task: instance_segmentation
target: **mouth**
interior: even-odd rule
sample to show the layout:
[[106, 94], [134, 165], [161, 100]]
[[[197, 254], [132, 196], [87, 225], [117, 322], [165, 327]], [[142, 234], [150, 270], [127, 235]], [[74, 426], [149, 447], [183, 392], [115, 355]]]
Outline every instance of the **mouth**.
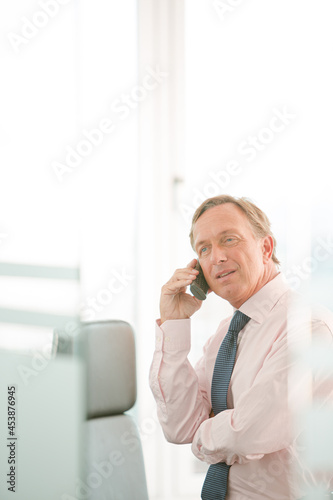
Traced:
[[220, 273], [222, 272], [216, 274], [215, 279], [220, 280], [220, 281], [226, 279], [227, 277], [235, 272], [235, 270], [231, 270], [229, 271], [225, 271], [224, 273]]

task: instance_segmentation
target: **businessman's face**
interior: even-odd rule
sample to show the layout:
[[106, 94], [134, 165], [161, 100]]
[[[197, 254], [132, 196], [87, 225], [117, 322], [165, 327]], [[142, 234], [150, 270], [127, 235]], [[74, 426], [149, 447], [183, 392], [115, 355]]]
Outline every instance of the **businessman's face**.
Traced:
[[245, 214], [239, 207], [232, 203], [227, 203], [209, 209], [202, 214], [195, 224], [193, 233], [195, 249], [209, 287], [219, 296], [229, 301], [232, 306], [238, 309], [244, 302], [261, 288], [271, 278], [273, 266], [271, 258], [273, 247], [273, 242], [271, 237], [258, 238], [254, 236], [252, 228]]

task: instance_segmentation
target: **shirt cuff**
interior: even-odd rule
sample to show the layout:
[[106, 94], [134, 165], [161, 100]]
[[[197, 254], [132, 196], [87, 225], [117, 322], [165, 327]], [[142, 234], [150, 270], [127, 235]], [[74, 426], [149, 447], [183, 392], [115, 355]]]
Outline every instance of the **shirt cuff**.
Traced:
[[161, 326], [161, 319], [156, 320], [155, 333], [155, 347], [156, 351], [161, 350], [165, 352], [177, 351], [184, 350], [189, 351], [191, 347], [191, 319], [166, 320]]

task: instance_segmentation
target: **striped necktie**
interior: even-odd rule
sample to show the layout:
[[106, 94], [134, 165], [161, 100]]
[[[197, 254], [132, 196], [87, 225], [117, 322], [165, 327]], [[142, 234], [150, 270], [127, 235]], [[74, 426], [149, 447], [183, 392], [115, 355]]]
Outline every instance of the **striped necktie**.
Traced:
[[[249, 317], [237, 310], [234, 314], [230, 323], [228, 331], [219, 349], [214, 368], [211, 392], [212, 408], [215, 415], [227, 409], [227, 394], [230, 380], [234, 365], [237, 347], [237, 340], [238, 334], [244, 327], [250, 319]], [[224, 500], [227, 492], [227, 483], [230, 466], [222, 462], [210, 465], [203, 486], [201, 496], [202, 500]]]

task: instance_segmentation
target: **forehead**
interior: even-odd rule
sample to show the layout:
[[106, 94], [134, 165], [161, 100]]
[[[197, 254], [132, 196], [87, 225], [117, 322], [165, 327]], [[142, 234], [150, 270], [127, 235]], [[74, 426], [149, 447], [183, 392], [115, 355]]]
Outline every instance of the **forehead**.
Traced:
[[193, 231], [194, 247], [200, 240], [212, 237], [224, 231], [232, 230], [236, 230], [243, 234], [252, 234], [252, 228], [245, 214], [240, 207], [232, 203], [228, 203], [220, 205], [208, 209], [201, 215], [194, 225]]

